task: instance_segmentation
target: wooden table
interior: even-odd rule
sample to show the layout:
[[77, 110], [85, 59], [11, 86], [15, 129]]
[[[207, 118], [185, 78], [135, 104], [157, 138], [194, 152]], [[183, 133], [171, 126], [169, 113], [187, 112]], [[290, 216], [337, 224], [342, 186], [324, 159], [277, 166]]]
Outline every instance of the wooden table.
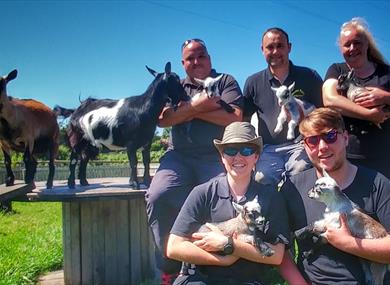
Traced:
[[47, 190], [44, 182], [36, 182], [37, 188], [26, 195], [30, 201], [62, 201], [64, 260], [64, 278], [65, 284], [73, 285], [80, 284], [127, 284], [138, 285], [145, 280], [154, 278], [155, 271], [154, 250], [154, 244], [147, 223], [144, 198], [145, 190], [133, 190], [128, 188], [128, 178], [101, 178], [97, 179], [89, 179], [90, 186], [69, 189], [66, 185], [66, 181], [55, 181], [53, 189]]

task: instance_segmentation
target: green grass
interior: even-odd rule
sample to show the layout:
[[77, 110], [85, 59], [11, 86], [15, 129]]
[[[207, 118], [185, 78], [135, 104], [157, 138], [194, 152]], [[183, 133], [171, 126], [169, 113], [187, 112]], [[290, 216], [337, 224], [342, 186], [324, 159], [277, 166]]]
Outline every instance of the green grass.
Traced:
[[34, 284], [41, 273], [62, 268], [63, 257], [62, 250], [62, 228], [61, 203], [44, 203], [12, 202], [13, 212], [5, 214], [0, 214], [0, 285]]

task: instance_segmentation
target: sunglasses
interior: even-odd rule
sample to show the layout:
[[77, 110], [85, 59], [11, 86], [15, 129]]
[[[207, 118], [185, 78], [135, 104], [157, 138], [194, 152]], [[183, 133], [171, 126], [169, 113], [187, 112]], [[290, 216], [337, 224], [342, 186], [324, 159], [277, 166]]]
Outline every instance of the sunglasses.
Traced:
[[223, 149], [223, 153], [231, 157], [236, 156], [239, 152], [241, 156], [247, 157], [256, 153], [256, 148], [252, 147], [247, 147], [247, 146], [245, 147], [239, 147], [241, 148], [233, 147], [227, 147]]
[[336, 142], [337, 140], [337, 135], [339, 132], [338, 130], [334, 129], [331, 130], [324, 134], [317, 135], [306, 137], [304, 138], [304, 142], [311, 148], [313, 148], [317, 146], [320, 142], [321, 138], [324, 141], [328, 144], [332, 144]]
[[206, 47], [205, 42], [203, 40], [196, 38], [192, 39], [189, 39], [185, 41], [184, 42], [181, 47], [182, 52], [184, 48], [192, 42], [196, 42], [200, 44], [204, 47]]

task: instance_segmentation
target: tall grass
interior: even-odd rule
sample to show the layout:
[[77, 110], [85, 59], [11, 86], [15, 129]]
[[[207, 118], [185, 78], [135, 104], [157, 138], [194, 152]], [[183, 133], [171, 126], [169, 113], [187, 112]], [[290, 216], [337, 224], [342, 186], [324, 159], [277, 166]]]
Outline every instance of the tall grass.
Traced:
[[63, 261], [62, 246], [62, 224], [61, 203], [57, 202], [52, 202], [48, 203], [44, 202], [31, 203], [25, 202], [13, 202], [13, 213], [0, 213], [0, 285], [36, 284], [35, 283], [40, 273], [60, 269]]

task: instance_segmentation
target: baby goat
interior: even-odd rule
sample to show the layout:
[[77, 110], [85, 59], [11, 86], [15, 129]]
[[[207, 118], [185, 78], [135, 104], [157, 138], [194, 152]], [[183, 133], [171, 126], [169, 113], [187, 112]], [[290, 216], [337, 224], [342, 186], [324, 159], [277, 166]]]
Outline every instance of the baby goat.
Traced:
[[[275, 93], [278, 100], [279, 106], [281, 107], [280, 112], [277, 119], [277, 124], [274, 131], [277, 134], [281, 132], [283, 128], [283, 124], [288, 120], [288, 126], [287, 139], [292, 141], [295, 137], [294, 130], [301, 120], [314, 110], [315, 106], [307, 102], [301, 100], [293, 96], [292, 92], [295, 86], [295, 81], [289, 86], [282, 85], [278, 88], [272, 87], [271, 88]], [[291, 117], [289, 120], [289, 116]]]
[[[212, 98], [217, 96], [221, 96], [218, 89], [218, 81], [222, 78], [223, 74], [220, 75], [214, 78], [210, 77], [205, 78], [204, 80], [200, 79], [194, 78], [196, 82], [200, 84], [201, 87], [202, 85], [202, 90], [191, 97], [191, 101], [194, 102], [198, 100], [199, 100], [200, 96], [206, 94], [208, 98]], [[229, 113], [233, 113], [234, 111], [233, 107], [232, 107], [227, 103], [223, 100], [221, 99], [217, 101], [225, 111]], [[191, 122], [187, 122], [186, 124], [185, 122], [185, 127], [186, 137], [189, 142], [193, 142], [190, 135], [190, 131], [192, 123]]]
[[[357, 81], [355, 75], [354, 69], [352, 69], [347, 73], [340, 74], [336, 88], [339, 93], [345, 96], [350, 100], [354, 102], [356, 98], [360, 96], [361, 93], [368, 91], [365, 87], [360, 85]], [[387, 104], [383, 109], [390, 112], [390, 108]], [[377, 127], [381, 129], [381, 128], [380, 124], [376, 124]]]
[[[340, 227], [340, 214], [346, 214], [348, 226], [353, 236], [362, 239], [379, 239], [387, 236], [388, 234], [383, 226], [378, 222], [366, 214], [342, 192], [336, 181], [323, 170], [324, 177], [319, 178], [316, 182], [314, 187], [308, 192], [308, 196], [314, 200], [322, 202], [326, 204], [326, 208], [323, 219], [315, 222], [314, 225], [310, 225], [296, 232], [297, 238], [302, 239], [311, 233], [320, 236], [318, 242], [313, 249], [304, 255], [308, 256], [311, 254], [322, 244], [327, 242], [323, 235], [326, 230], [327, 226], [336, 227]], [[383, 284], [383, 279], [389, 265], [369, 261], [365, 259], [361, 259], [362, 266], [364, 271], [367, 285], [376, 285]]]
[[242, 206], [234, 202], [232, 202], [234, 208], [240, 214], [236, 217], [223, 222], [213, 223], [206, 223], [199, 228], [198, 232], [209, 232], [210, 228], [206, 225], [210, 224], [216, 226], [225, 236], [233, 236], [236, 232], [237, 238], [245, 242], [253, 244], [263, 256], [272, 256], [275, 251], [271, 248], [263, 241], [262, 236], [267, 229], [268, 225], [265, 221], [265, 218], [261, 214], [261, 207], [258, 201], [257, 195], [252, 201], [248, 201]]

